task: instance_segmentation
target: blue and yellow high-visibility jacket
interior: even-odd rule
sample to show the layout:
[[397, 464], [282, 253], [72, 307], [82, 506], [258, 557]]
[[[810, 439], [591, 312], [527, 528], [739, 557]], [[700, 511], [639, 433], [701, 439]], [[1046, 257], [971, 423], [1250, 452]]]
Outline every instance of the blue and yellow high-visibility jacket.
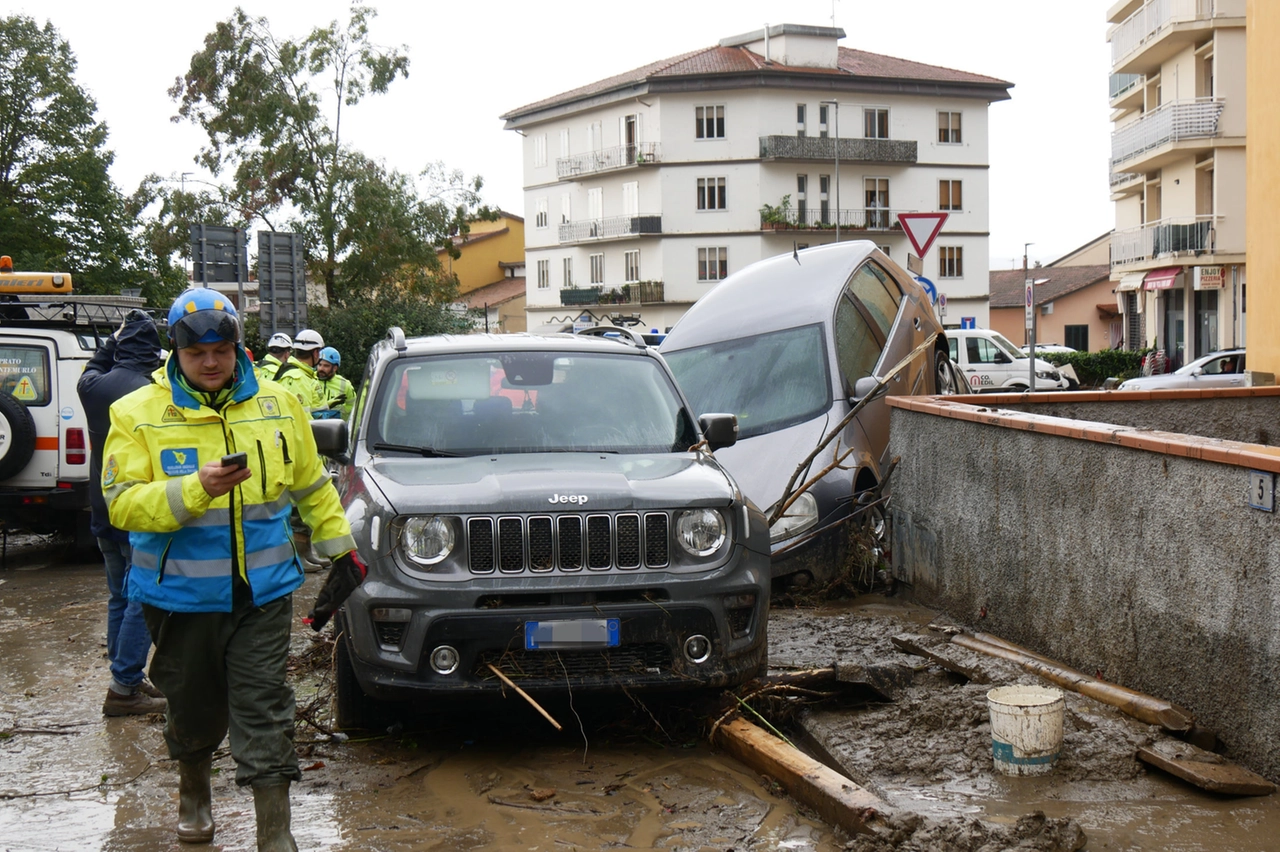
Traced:
[[[247, 581], [257, 606], [292, 592], [305, 578], [293, 544], [289, 519], [293, 503], [312, 532], [312, 545], [319, 555], [336, 558], [356, 548], [338, 497], [319, 458], [308, 415], [292, 392], [271, 381], [258, 382], [246, 355], [238, 352], [237, 378], [220, 413], [205, 405], [176, 381], [177, 358], [171, 358], [152, 384], [123, 397], [110, 407], [111, 427], [104, 449], [102, 484], [112, 525], [129, 532], [133, 555], [128, 584], [129, 598], [173, 612], [231, 611], [233, 569]], [[211, 498], [200, 483], [198, 472], [205, 463], [243, 450], [253, 477], [219, 498]]]

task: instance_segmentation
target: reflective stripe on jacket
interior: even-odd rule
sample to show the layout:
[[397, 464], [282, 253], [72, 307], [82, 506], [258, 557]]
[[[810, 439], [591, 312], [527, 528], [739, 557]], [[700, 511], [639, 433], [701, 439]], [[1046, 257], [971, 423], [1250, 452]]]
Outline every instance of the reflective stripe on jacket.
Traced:
[[346, 420], [349, 416], [354, 404], [355, 390], [353, 384], [347, 379], [336, 372], [330, 379], [326, 380], [317, 378], [322, 406], [327, 406], [331, 401], [345, 395], [345, 401], [337, 408], [341, 413], [341, 418]]
[[[308, 416], [292, 393], [273, 381], [257, 382], [247, 357], [238, 353], [238, 379], [221, 413], [200, 403], [175, 382], [177, 359], [171, 359], [158, 383], [132, 392], [111, 406], [111, 428], [104, 449], [102, 484], [112, 524], [129, 532], [134, 557], [128, 584], [130, 598], [171, 611], [231, 611], [233, 569], [248, 582], [257, 606], [294, 591], [305, 579], [293, 545], [289, 516], [293, 503], [312, 532], [312, 545], [320, 555], [335, 558], [356, 548], [339, 500], [318, 455]], [[198, 472], [205, 463], [243, 450], [253, 476], [226, 495], [212, 499], [200, 483]]]

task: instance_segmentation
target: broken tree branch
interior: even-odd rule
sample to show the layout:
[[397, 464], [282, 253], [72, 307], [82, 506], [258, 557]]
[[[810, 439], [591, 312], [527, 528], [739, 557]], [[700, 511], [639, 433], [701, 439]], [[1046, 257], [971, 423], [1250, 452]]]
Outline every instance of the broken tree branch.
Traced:
[[491, 663], [487, 666], [503, 683], [511, 688], [525, 700], [559, 731], [563, 730], [562, 725], [557, 721], [529, 695], [506, 676], [504, 673]]

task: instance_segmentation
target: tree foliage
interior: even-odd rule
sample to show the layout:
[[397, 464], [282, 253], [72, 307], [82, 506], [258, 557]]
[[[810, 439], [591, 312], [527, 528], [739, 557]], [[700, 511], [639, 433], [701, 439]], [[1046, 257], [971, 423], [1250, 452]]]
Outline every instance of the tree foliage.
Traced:
[[179, 116], [201, 126], [209, 139], [198, 160], [214, 175], [229, 175], [232, 203], [250, 219], [303, 234], [308, 247], [310, 278], [323, 281], [331, 305], [344, 305], [373, 298], [393, 298], [390, 286], [403, 286], [439, 305], [448, 280], [439, 274], [438, 247], [452, 248], [450, 235], [465, 231], [468, 218], [495, 216], [480, 206], [480, 181], [434, 166], [419, 176], [430, 184], [423, 197], [415, 178], [396, 171], [352, 148], [342, 137], [343, 109], [357, 105], [367, 95], [385, 93], [396, 78], [407, 77], [409, 62], [403, 48], [386, 48], [371, 43], [368, 23], [376, 16], [371, 8], [353, 4], [347, 24], [315, 28], [301, 41], [278, 38], [265, 18], [252, 18], [238, 7], [228, 20], [218, 23], [169, 92], [179, 103]]
[[69, 45], [49, 22], [42, 27], [31, 17], [15, 15], [0, 19], [0, 251], [13, 256], [17, 268], [68, 270], [76, 274], [77, 289], [86, 292], [118, 292], [121, 286], [133, 286], [137, 258], [131, 238], [125, 200], [107, 174], [114, 155], [106, 149], [107, 125], [95, 119], [96, 103], [75, 81], [77, 63]]

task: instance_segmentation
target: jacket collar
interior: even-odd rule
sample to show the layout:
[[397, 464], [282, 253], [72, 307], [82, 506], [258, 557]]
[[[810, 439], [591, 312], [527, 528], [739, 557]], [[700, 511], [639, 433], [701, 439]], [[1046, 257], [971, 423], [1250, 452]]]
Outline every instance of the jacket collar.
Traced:
[[[240, 403], [256, 395], [259, 387], [252, 365], [242, 347], [236, 346], [236, 378], [232, 387], [231, 403]], [[178, 358], [175, 352], [167, 361], [164, 367], [165, 374], [162, 382], [170, 391], [174, 404], [189, 409], [200, 409], [202, 402], [190, 394], [177, 379]]]

